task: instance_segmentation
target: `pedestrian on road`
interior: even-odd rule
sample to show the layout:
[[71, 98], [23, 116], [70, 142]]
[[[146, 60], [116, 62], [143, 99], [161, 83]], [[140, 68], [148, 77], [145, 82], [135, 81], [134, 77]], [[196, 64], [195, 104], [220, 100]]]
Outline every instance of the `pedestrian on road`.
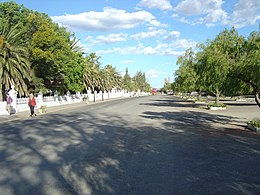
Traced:
[[8, 92], [6, 99], [6, 103], [7, 101], [6, 105], [6, 109], [9, 115], [11, 114], [11, 104], [13, 100], [12, 99], [9, 93]]
[[30, 114], [31, 117], [36, 116], [37, 116], [35, 113], [34, 109], [36, 105], [36, 101], [34, 96], [32, 95], [34, 94], [30, 94], [28, 102], [28, 106], [30, 107], [30, 111], [31, 115]]

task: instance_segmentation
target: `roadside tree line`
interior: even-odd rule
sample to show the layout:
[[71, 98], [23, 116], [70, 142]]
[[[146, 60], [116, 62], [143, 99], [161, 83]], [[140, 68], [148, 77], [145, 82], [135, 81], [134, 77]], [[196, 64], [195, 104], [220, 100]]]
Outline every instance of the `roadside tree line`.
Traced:
[[[196, 91], [200, 94], [203, 92], [215, 95], [215, 104], [219, 105], [219, 99], [221, 95], [228, 96], [232, 96], [249, 94], [254, 95], [256, 103], [260, 108], [260, 26], [258, 31], [252, 31], [248, 37], [246, 37], [239, 35], [235, 28], [231, 28], [230, 30], [226, 29], [221, 32], [212, 40], [208, 40], [204, 43], [200, 44], [194, 49], [190, 48], [186, 50], [185, 54], [179, 57], [177, 61], [178, 68], [175, 73], [175, 80], [170, 87], [176, 92], [184, 92], [184, 93]], [[167, 87], [169, 88], [169, 83], [166, 83]]]
[[134, 91], [140, 90], [147, 91], [151, 90], [146, 78], [145, 73], [138, 71], [132, 79], [130, 76], [127, 68], [124, 77], [119, 73], [113, 65], [109, 64], [101, 68], [100, 57], [94, 53], [85, 54], [82, 48], [78, 46], [78, 40], [74, 33], [69, 32], [64, 28], [53, 22], [49, 16], [43, 13], [28, 9], [14, 2], [5, 2], [0, 4], [0, 101], [4, 99], [7, 92], [13, 84], [20, 96], [26, 96], [30, 93], [37, 93], [41, 91], [44, 93], [57, 91], [60, 95], [68, 91], [73, 92], [81, 92], [88, 89], [100, 91], [109, 91], [113, 88]]

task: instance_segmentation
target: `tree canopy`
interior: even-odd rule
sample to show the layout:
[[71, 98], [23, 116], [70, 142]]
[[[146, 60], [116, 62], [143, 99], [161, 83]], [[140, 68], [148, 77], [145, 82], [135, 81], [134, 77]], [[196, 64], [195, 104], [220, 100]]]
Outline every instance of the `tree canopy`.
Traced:
[[10, 26], [8, 22], [0, 18], [0, 99], [4, 98], [3, 97], [11, 86], [11, 85], [15, 85], [18, 93], [23, 94], [28, 94], [28, 84], [32, 77], [32, 73], [30, 68], [30, 64], [28, 60], [28, 51], [26, 47], [21, 41], [22, 36], [23, 32], [19, 30], [19, 24], [14, 26]]
[[246, 38], [238, 34], [235, 28], [231, 28], [230, 30], [226, 29], [221, 32], [212, 40], [207, 40], [205, 44], [199, 44], [197, 47], [197, 51], [194, 56], [190, 49], [188, 49], [185, 54], [179, 57], [177, 62], [180, 66], [178, 70], [175, 73], [176, 77], [174, 86], [179, 90], [186, 92], [190, 92], [194, 90], [199, 91], [203, 91], [211, 93], [216, 96], [216, 103], [219, 104], [219, 98], [220, 94], [229, 95], [254, 94], [257, 105], [260, 107], [260, 35], [260, 31], [254, 31]]
[[[2, 76], [0, 79], [0, 99], [1, 101], [12, 83], [18, 91], [19, 96], [25, 96], [32, 92], [36, 93], [40, 91], [44, 93], [48, 91], [58, 91], [61, 95], [67, 91], [76, 92], [81, 92], [88, 89], [95, 90], [104, 90], [108, 91], [114, 88], [120, 89], [124, 87], [128, 90], [144, 90], [144, 85], [136, 84], [134, 89], [132, 86], [133, 82], [132, 78], [123, 79], [123, 78], [112, 64], [102, 67], [99, 60], [102, 56], [98, 56], [93, 52], [86, 54], [83, 53], [83, 48], [79, 47], [77, 43], [79, 42], [74, 33], [68, 31], [64, 28], [53, 22], [47, 14], [28, 9], [23, 6], [11, 1], [0, 3], [0, 73]], [[149, 86], [145, 78], [145, 87]]]

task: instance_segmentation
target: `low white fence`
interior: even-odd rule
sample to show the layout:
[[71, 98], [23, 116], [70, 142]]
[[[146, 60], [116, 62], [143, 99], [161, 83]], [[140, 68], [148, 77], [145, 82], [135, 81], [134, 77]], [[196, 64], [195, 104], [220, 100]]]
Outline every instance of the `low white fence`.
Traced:
[[[36, 108], [40, 108], [42, 106], [50, 107], [55, 106], [70, 104], [77, 103], [84, 101], [91, 102], [100, 101], [104, 101], [110, 99], [118, 98], [133, 97], [148, 95], [148, 93], [142, 92], [133, 92], [117, 91], [116, 91], [108, 93], [108, 92], [103, 93], [101, 92], [97, 93], [97, 92], [89, 94], [68, 95], [60, 96], [42, 96], [40, 95], [36, 97], [36, 104], [37, 104]], [[14, 103], [13, 109], [13, 113], [21, 112], [25, 111], [29, 111], [28, 102], [28, 97], [26, 98], [17, 98], [17, 101], [15, 105]], [[8, 115], [8, 113], [6, 110], [6, 102], [4, 101], [5, 102], [0, 102], [0, 115]]]

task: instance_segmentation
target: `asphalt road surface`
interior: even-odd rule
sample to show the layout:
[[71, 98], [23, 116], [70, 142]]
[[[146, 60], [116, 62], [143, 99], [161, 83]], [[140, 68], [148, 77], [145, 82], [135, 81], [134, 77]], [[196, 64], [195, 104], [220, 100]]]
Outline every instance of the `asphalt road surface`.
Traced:
[[[89, 105], [80, 105], [32, 118], [22, 119], [0, 124], [0, 195], [48, 195], [83, 194], [106, 195], [113, 194], [122, 195], [126, 194], [155, 195], [194, 194], [260, 194], [260, 135], [245, 129], [243, 121], [240, 116], [231, 115], [226, 111], [209, 111], [198, 107], [172, 96], [151, 96], [145, 97], [124, 99]], [[241, 108], [240, 115], [245, 109], [254, 110], [254, 105], [239, 106], [234, 109]]]

